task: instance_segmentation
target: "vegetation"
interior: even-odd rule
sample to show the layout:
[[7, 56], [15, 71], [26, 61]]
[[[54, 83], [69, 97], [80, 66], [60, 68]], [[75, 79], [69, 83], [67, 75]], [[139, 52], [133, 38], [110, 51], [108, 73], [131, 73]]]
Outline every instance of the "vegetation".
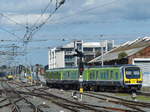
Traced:
[[[150, 101], [150, 97], [145, 96], [141, 95], [137, 95], [137, 98], [136, 99], [140, 101]], [[116, 96], [120, 96], [124, 97], [129, 100], [132, 100], [131, 94], [123, 93], [119, 93], [117, 94], [116, 95]]]
[[118, 59], [122, 59], [126, 57], [127, 55], [127, 53], [126, 52], [122, 52], [118, 54]]

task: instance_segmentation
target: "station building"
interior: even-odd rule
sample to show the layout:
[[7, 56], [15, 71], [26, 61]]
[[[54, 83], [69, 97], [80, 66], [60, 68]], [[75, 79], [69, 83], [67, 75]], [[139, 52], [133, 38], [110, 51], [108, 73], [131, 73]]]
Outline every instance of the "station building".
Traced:
[[102, 53], [105, 53], [111, 50], [114, 46], [114, 42], [113, 40], [109, 41], [107, 40], [99, 42], [85, 42], [78, 40], [80, 41], [74, 41], [67, 44], [63, 46], [50, 49], [49, 48], [48, 55], [48, 63], [49, 69], [57, 68], [68, 67], [76, 67], [78, 65], [78, 61], [77, 57], [74, 56], [74, 54], [76, 54], [75, 50], [76, 46], [75, 43], [80, 44], [80, 46], [77, 45], [78, 48], [79, 46], [82, 52], [83, 52], [85, 56], [84, 61], [87, 62], [96, 57]]
[[93, 60], [89, 61], [89, 64], [101, 65], [102, 62], [104, 62], [104, 65], [110, 65], [127, 64], [134, 64], [140, 66], [142, 70], [143, 74], [143, 86], [150, 86], [150, 37], [146, 37], [142, 38], [139, 38], [133, 41], [129, 41], [116, 48], [115, 48], [108, 52], [95, 58]]

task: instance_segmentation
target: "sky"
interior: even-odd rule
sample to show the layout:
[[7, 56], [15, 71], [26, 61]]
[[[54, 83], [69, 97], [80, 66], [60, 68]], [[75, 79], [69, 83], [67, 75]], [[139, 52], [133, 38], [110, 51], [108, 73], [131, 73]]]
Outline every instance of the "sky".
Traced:
[[[115, 40], [115, 45], [122, 44], [127, 41], [131, 41], [141, 37], [148, 36], [150, 35], [149, 27], [150, 25], [150, 0], [88, 0], [65, 0], [65, 2], [55, 13], [56, 5], [56, 0], [0, 0], [0, 29], [1, 51], [12, 51], [13, 49], [11, 46], [14, 45], [19, 48], [14, 49], [19, 52], [18, 56], [11, 56], [1, 55], [0, 57], [2, 60], [0, 64], [8, 64], [12, 63], [23, 64], [41, 64], [45, 65], [48, 64], [48, 48], [51, 48], [64, 45], [70, 42], [75, 39], [81, 39], [85, 41], [96, 41], [98, 42], [104, 40]], [[23, 40], [29, 28], [31, 32], [31, 28], [35, 28], [36, 32], [30, 39], [27, 44]], [[44, 23], [41, 28], [37, 27], [42, 24]], [[61, 0], [57, 0], [59, 4]], [[22, 52], [27, 52], [23, 55]]]

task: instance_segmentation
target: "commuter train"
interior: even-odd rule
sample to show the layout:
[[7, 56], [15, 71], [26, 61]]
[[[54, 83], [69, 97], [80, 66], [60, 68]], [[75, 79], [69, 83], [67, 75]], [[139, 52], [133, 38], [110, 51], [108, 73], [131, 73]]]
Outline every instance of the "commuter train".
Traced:
[[[139, 67], [138, 66], [130, 65], [123, 65], [121, 66], [100, 67], [97, 67], [85, 68], [82, 76], [83, 78], [82, 84], [85, 91], [86, 90], [90, 90], [92, 89], [97, 91], [112, 90], [120, 91], [140, 90], [141, 86], [142, 88], [142, 84], [143, 78], [142, 73]], [[57, 88], [70, 89], [79, 89], [81, 82], [80, 84], [78, 68], [59, 68], [57, 69], [51, 69], [46, 71], [46, 82], [49, 87]]]
[[8, 74], [5, 72], [0, 72], [0, 76], [1, 78], [6, 76]]
[[13, 80], [14, 78], [15, 77], [11, 74], [9, 74], [5, 77], [9, 80]]

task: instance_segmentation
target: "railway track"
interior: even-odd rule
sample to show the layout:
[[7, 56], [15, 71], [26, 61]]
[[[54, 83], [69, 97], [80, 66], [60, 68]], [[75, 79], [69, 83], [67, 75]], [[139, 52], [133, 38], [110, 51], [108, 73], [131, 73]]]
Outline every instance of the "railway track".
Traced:
[[[13, 103], [17, 102], [18, 103], [24, 101], [24, 97], [31, 97], [33, 96], [41, 99], [47, 101], [49, 101], [54, 104], [70, 112], [108, 112], [149, 112], [144, 110], [146, 108], [150, 109], [150, 103], [143, 102], [139, 102], [131, 101], [117, 97], [111, 96], [104, 94], [97, 93], [93, 92], [87, 92], [83, 94], [84, 96], [93, 97], [99, 100], [99, 99], [111, 105], [112, 104], [118, 105], [114, 107], [108, 105], [104, 105], [99, 102], [97, 104], [93, 104], [89, 103], [90, 101], [90, 100], [87, 102], [78, 102], [80, 101], [70, 99], [54, 93], [50, 91], [47, 91], [50, 89], [47, 87], [43, 87], [32, 85], [24, 84], [16, 82], [10, 83], [15, 85], [13, 86], [16, 87], [15, 93], [20, 94], [18, 95], [24, 96], [23, 98], [17, 96], [17, 99], [14, 100]], [[11, 89], [7, 89], [5, 85], [5, 87], [8, 93], [15, 90]], [[37, 111], [37, 107], [36, 110], [32, 108], [32, 111], [37, 112], [42, 112], [39, 110]], [[8, 99], [4, 99], [0, 101], [0, 103], [4, 102]], [[12, 105], [13, 104], [9, 103], [4, 106]], [[22, 111], [14, 111], [16, 112], [25, 112], [21, 110]], [[18, 108], [17, 106], [15, 107], [15, 106], [12, 108]], [[71, 90], [66, 92], [70, 92], [71, 94]], [[32, 106], [32, 105], [33, 104], [29, 105]], [[61, 95], [61, 92], [60, 93]], [[123, 106], [120, 106], [121, 105]], [[125, 108], [122, 108], [123, 107]]]
[[93, 92], [87, 92], [82, 95], [84, 95], [100, 99], [100, 100], [107, 101], [108, 102], [117, 104], [125, 106], [136, 111], [141, 112], [146, 112], [146, 111], [142, 109], [145, 108], [150, 109], [150, 103], [135, 101], [137, 102], [129, 100], [128, 100], [121, 98], [108, 95], [104, 94], [97, 93]]
[[[26, 92], [21, 91], [18, 93], [23, 94], [24, 94], [38, 97], [43, 99], [48, 100], [57, 105], [63, 108], [73, 112], [79, 112], [84, 110], [85, 111], [103, 112], [111, 112], [110, 109], [108, 111], [106, 108], [102, 107], [99, 106], [99, 107], [87, 104], [85, 104], [82, 102], [74, 101], [58, 96], [53, 94], [46, 91], [44, 91], [48, 89], [47, 87], [44, 87], [40, 88], [32, 88], [32, 91], [31, 89], [29, 90], [30, 89], [26, 89], [30, 91]], [[21, 85], [17, 83], [18, 87], [19, 86]]]
[[[28, 112], [26, 111], [31, 112], [43, 112], [42, 110], [35, 105], [30, 101], [28, 100], [26, 96], [22, 95], [12, 87], [11, 87], [7, 81], [3, 81], [2, 80], [1, 85], [5, 94], [6, 98], [5, 100], [8, 100], [10, 102], [2, 106], [1, 107], [1, 108], [6, 106], [10, 106], [11, 107], [11, 111], [14, 112]], [[3, 103], [4, 101], [4, 100], [2, 101]]]
[[[105, 111], [105, 112], [111, 112], [111, 111], [115, 111], [115, 112], [137, 112], [137, 111], [132, 111], [128, 109], [116, 108], [115, 107], [108, 107], [108, 106], [91, 105], [91, 104], [83, 103], [83, 102], [74, 102], [74, 101], [71, 101], [67, 99], [64, 99], [64, 98], [55, 95], [51, 93], [46, 92], [44, 88], [34, 89], [34, 93], [32, 93], [34, 96], [38, 96], [38, 97], [45, 98], [47, 100], [50, 100], [57, 105], [61, 106], [62, 107], [67, 109], [71, 111], [75, 111], [75, 112], [79, 111], [78, 109], [81, 109], [81, 110], [91, 110], [91, 111], [96, 111], [96, 112], [104, 112]], [[78, 109], [72, 109], [72, 108], [78, 108]], [[69, 108], [69, 107], [72, 107], [72, 108]], [[36, 94], [35, 94], [36, 93]]]

